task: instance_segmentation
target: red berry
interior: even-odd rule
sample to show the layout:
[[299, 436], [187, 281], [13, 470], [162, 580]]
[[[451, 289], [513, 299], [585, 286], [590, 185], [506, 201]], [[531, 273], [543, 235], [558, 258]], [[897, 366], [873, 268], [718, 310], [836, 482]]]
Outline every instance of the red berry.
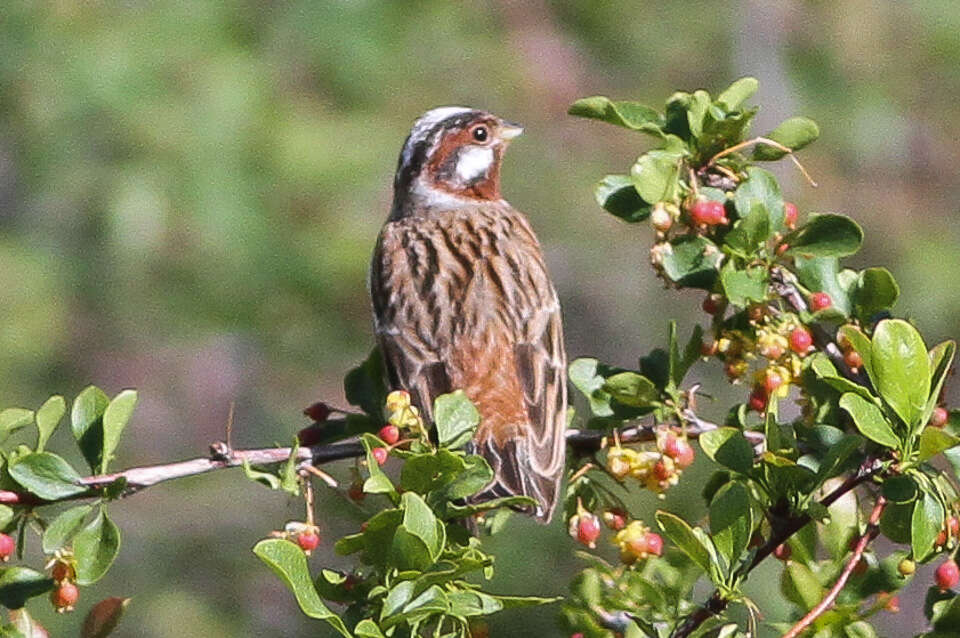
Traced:
[[798, 209], [795, 204], [786, 201], [784, 205], [785, 209], [785, 219], [784, 221], [787, 228], [791, 230], [795, 229], [798, 217]]
[[50, 598], [57, 612], [61, 613], [67, 611], [72, 610], [79, 597], [79, 593], [77, 587], [72, 583], [66, 582], [61, 584], [52, 591]]
[[759, 413], [764, 412], [767, 406], [768, 401], [768, 397], [765, 391], [762, 387], [755, 387], [751, 393], [748, 402], [749, 408]]
[[626, 526], [627, 514], [622, 509], [616, 508], [603, 511], [602, 518], [605, 525], [610, 529], [616, 531], [622, 530]]
[[388, 449], [381, 447], [376, 447], [371, 450], [372, 455], [379, 465], [383, 465], [386, 461], [388, 457]]
[[816, 292], [811, 295], [810, 300], [810, 304], [811, 310], [815, 312], [821, 310], [832, 307], [832, 300], [829, 294], [822, 292]]
[[596, 546], [596, 541], [599, 537], [601, 531], [599, 519], [591, 513], [583, 513], [577, 517], [576, 534], [577, 540], [582, 544], [592, 548]]
[[378, 436], [389, 445], [393, 445], [399, 441], [400, 435], [399, 428], [389, 423], [379, 430]]
[[947, 538], [947, 531], [943, 528], [938, 534], [935, 540], [935, 546], [940, 547], [946, 544]]
[[310, 418], [317, 423], [321, 423], [327, 420], [332, 410], [328, 405], [323, 402], [316, 402], [303, 410], [304, 415]]
[[313, 531], [305, 531], [298, 534], [296, 538], [297, 544], [308, 554], [317, 548], [320, 542], [320, 539], [317, 533]]
[[652, 469], [652, 473], [655, 478], [660, 481], [665, 481], [670, 479], [672, 473], [670, 468], [661, 460], [655, 463]]
[[647, 546], [647, 553], [657, 556], [661, 556], [663, 549], [663, 539], [659, 534], [652, 532], [648, 532], [645, 537], [645, 541]]
[[665, 454], [671, 457], [674, 461], [677, 467], [684, 469], [692, 465], [695, 456], [694, 451], [688, 440], [671, 435], [666, 437], [663, 450]]
[[940, 590], [945, 592], [957, 585], [960, 580], [960, 569], [957, 564], [953, 559], [949, 559], [939, 566], [935, 573], [935, 581]]
[[855, 350], [849, 350], [844, 353], [844, 361], [848, 367], [855, 370], [860, 368], [863, 364], [863, 360], [861, 355]]
[[724, 205], [720, 202], [702, 199], [699, 199], [690, 207], [690, 217], [694, 224], [710, 226], [729, 223], [729, 220], [726, 218]]
[[784, 543], [777, 546], [774, 550], [773, 554], [778, 560], [785, 561], [789, 560], [792, 554], [792, 550], [788, 544]]
[[936, 406], [931, 415], [929, 423], [932, 427], [943, 428], [947, 423], [949, 419], [949, 414], [947, 410], [940, 406]]
[[14, 552], [16, 548], [16, 543], [13, 537], [4, 533], [0, 533], [0, 560], [5, 561], [9, 560], [9, 558]]
[[724, 310], [723, 296], [716, 294], [709, 294], [704, 300], [702, 304], [702, 308], [708, 315], [716, 315]]
[[758, 548], [765, 542], [762, 536], [759, 532], [755, 532], [751, 537], [748, 548]]
[[768, 371], [764, 377], [764, 388], [767, 394], [770, 395], [774, 393], [783, 383], [782, 377], [777, 372]]
[[317, 444], [322, 441], [324, 433], [324, 426], [312, 425], [300, 430], [297, 435], [297, 438], [300, 445], [309, 447]]
[[365, 492], [363, 490], [363, 484], [359, 481], [354, 481], [350, 486], [347, 493], [348, 497], [353, 501], [358, 503], [364, 500], [365, 496]]
[[584, 634], [582, 632], [578, 632], [571, 635], [570, 638], [584, 638]]
[[716, 341], [710, 341], [701, 343], [700, 348], [700, 352], [702, 356], [707, 357], [715, 355], [717, 351], [718, 346]]
[[75, 575], [73, 567], [68, 563], [62, 560], [57, 560], [54, 564], [51, 572], [51, 576], [55, 582], [59, 583], [65, 581], [73, 580]]
[[952, 536], [957, 537], [960, 533], [960, 520], [955, 516], [951, 516], [947, 522], [947, 527], [951, 535]]
[[884, 607], [888, 612], [895, 613], [900, 613], [899, 597], [894, 595], [890, 597], [886, 602]]
[[789, 340], [790, 347], [795, 353], [804, 354], [808, 352], [813, 342], [812, 336], [806, 328], [802, 327], [797, 327], [790, 333]]

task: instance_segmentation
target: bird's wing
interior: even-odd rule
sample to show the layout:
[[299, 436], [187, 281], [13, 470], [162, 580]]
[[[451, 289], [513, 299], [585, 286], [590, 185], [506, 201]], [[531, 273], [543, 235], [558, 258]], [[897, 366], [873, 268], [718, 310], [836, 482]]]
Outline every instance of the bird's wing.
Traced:
[[479, 409], [482, 420], [475, 439], [475, 449], [489, 461], [496, 477], [478, 499], [521, 494], [537, 500], [536, 516], [546, 522], [555, 507], [564, 461], [564, 438], [566, 402], [565, 359], [559, 303], [547, 272], [538, 243], [525, 219], [518, 212], [497, 210], [495, 214], [459, 218], [452, 216], [442, 224], [400, 220], [386, 224], [375, 249], [370, 281], [377, 334], [392, 386], [407, 389], [429, 419], [435, 396], [461, 388]]

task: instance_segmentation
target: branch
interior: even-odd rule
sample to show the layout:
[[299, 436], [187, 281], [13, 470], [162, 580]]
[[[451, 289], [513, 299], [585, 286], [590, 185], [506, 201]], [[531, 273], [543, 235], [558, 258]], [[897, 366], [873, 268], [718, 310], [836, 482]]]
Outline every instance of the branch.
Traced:
[[[695, 631], [701, 624], [710, 618], [723, 612], [726, 609], [728, 602], [717, 589], [706, 603], [691, 614], [672, 632], [670, 638], [685, 638]], [[745, 572], [747, 574], [772, 553], [780, 545], [785, 542], [794, 534], [811, 521], [810, 515], [804, 514], [789, 519], [780, 527], [779, 531], [775, 530], [768, 541], [758, 549], [757, 553]], [[856, 474], [850, 476], [839, 486], [818, 502], [825, 507], [828, 507], [856, 487], [874, 476], [883, 466], [878, 460], [868, 458], [861, 466]]]
[[[172, 480], [240, 466], [246, 463], [252, 465], [268, 465], [288, 461], [292, 452], [292, 447], [247, 449], [233, 450], [225, 442], [215, 442], [210, 447], [210, 456], [176, 462], [136, 467], [113, 473], [84, 477], [78, 482], [88, 490], [53, 500], [42, 499], [28, 492], [0, 490], [0, 504], [34, 506], [66, 501], [100, 497], [105, 488], [123, 480], [122, 496], [129, 496], [149, 487]], [[296, 455], [299, 460], [314, 466], [337, 460], [361, 457], [366, 453], [360, 442], [354, 439], [333, 443], [299, 448]], [[601, 449], [605, 440], [612, 436], [611, 431], [569, 429], [566, 433], [567, 442], [576, 452], [587, 453]], [[623, 442], [655, 441], [658, 426], [654, 425], [629, 426], [618, 431], [619, 439]], [[695, 437], [705, 431], [716, 429], [717, 425], [700, 419], [689, 410], [687, 417], [693, 425], [687, 429], [688, 436]]]
[[887, 503], [882, 494], [877, 500], [869, 519], [866, 531], [860, 538], [854, 549], [853, 554], [841, 573], [838, 579], [826, 596], [781, 638], [796, 638], [812, 623], [832, 606], [848, 580], [851, 574], [859, 562], [866, 547], [879, 533], [879, 519]]

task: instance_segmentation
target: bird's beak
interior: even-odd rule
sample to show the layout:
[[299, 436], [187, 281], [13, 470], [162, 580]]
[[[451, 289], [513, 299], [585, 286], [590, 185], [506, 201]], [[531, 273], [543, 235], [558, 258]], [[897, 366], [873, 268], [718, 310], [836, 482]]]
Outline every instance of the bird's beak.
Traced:
[[500, 128], [500, 136], [502, 140], [509, 141], [517, 137], [523, 133], [524, 129], [521, 125], [514, 123], [503, 121]]

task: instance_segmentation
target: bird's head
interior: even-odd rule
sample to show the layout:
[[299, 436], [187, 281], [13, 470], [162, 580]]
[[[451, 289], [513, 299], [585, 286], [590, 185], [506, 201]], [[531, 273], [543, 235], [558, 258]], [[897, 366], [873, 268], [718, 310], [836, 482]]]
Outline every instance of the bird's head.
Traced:
[[504, 149], [523, 129], [488, 112], [462, 107], [441, 107], [430, 110], [416, 121], [400, 155], [394, 183], [394, 216], [404, 216], [422, 208], [439, 209], [461, 206], [467, 201], [496, 201], [500, 199], [500, 165]]

